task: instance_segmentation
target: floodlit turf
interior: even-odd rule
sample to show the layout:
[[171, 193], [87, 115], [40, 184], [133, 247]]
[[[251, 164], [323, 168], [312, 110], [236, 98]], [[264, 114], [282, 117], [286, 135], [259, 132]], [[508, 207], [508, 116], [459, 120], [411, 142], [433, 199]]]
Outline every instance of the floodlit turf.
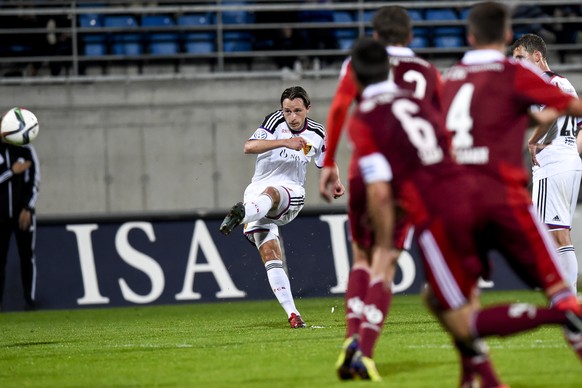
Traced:
[[[296, 301], [309, 328], [292, 330], [288, 327], [284, 313], [276, 301], [224, 303], [63, 311], [44, 311], [0, 314], [0, 387], [137, 387], [141, 386], [188, 387], [335, 387], [367, 386], [408, 387], [455, 387], [458, 375], [457, 360], [447, 337], [424, 309], [416, 296], [395, 296], [388, 324], [377, 347], [375, 357], [380, 372], [384, 379], [383, 383], [357, 382], [341, 383], [336, 378], [333, 366], [341, 346], [344, 329], [342, 297], [303, 299]], [[492, 357], [504, 381], [513, 388], [582, 387], [582, 365], [565, 343], [558, 328], [545, 328], [508, 339], [489, 339]], [[543, 299], [537, 294], [525, 292], [485, 293], [484, 300], [489, 303], [499, 300], [525, 301], [543, 303]]]

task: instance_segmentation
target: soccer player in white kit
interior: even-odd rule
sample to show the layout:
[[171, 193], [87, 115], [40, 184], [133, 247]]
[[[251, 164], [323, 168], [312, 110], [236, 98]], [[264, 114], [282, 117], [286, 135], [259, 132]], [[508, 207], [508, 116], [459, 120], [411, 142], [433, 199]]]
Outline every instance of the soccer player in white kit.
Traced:
[[[270, 286], [282, 307], [286, 311], [291, 328], [305, 327], [305, 323], [295, 305], [288, 276], [283, 267], [282, 252], [279, 237], [278, 226], [284, 225], [292, 221], [299, 213], [304, 206], [307, 165], [314, 159], [315, 165], [319, 168], [323, 167], [325, 148], [325, 129], [323, 125], [307, 117], [311, 104], [307, 93], [300, 85], [285, 89], [281, 96], [281, 109], [266, 116], [262, 124], [245, 143], [243, 151], [247, 154], [258, 154], [253, 179], [244, 192], [244, 203], [240, 202], [233, 206], [220, 226], [220, 231], [227, 236], [238, 224], [244, 224], [244, 234], [258, 249], [266, 269]], [[337, 199], [344, 194], [344, 186], [338, 178], [334, 186], [334, 195]]]
[[[538, 212], [541, 220], [547, 225], [556, 243], [560, 266], [565, 277], [575, 293], [578, 274], [578, 262], [570, 235], [571, 226], [579, 192], [582, 174], [582, 164], [577, 147], [576, 138], [578, 131], [578, 118], [570, 116], [561, 116], [550, 126], [540, 126], [535, 129], [528, 141], [532, 164], [532, 201]], [[534, 34], [526, 34], [515, 41], [512, 47], [513, 57], [517, 59], [525, 59], [543, 71], [549, 82], [560, 88], [564, 92], [577, 97], [575, 89], [567, 79], [551, 71], [548, 65], [546, 55], [546, 45], [542, 38]], [[537, 106], [532, 109], [541, 110], [544, 106]]]

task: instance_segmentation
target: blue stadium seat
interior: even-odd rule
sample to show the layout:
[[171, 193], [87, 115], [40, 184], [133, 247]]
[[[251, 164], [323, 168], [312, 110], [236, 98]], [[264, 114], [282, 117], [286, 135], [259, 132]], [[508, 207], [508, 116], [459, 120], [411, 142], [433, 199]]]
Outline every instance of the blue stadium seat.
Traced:
[[[139, 33], [132, 33], [116, 32], [110, 34], [111, 49], [111, 53], [115, 55], [139, 55], [143, 53], [142, 44], [142, 35]], [[137, 30], [139, 26], [135, 17], [128, 15], [106, 15], [103, 22], [105, 27], [115, 27], [133, 29]]]
[[[440, 9], [430, 9], [426, 10], [425, 15], [425, 19], [429, 21], [455, 21], [459, 20], [456, 11], [453, 9], [444, 8]], [[458, 35], [462, 36], [464, 32], [463, 27], [459, 26], [444, 27], [437, 26], [432, 29], [434, 36], [454, 36]]]
[[365, 11], [363, 15], [363, 21], [368, 24], [372, 22], [373, 17], [376, 11]]
[[[407, 11], [411, 19], [413, 24], [418, 21], [423, 21], [425, 20], [424, 15], [424, 13], [422, 9], [408, 9]], [[416, 38], [417, 37], [423, 36], [424, 37], [428, 35], [428, 29], [425, 27], [413, 27], [413, 34]]]
[[[89, 34], [83, 33], [79, 36], [82, 43], [82, 48], [84, 55], [91, 56], [102, 56], [107, 54], [106, 46], [106, 41], [105, 34], [101, 33]], [[100, 14], [79, 14], [79, 26], [82, 28], [98, 28], [103, 26], [103, 16]]]
[[87, 28], [100, 27], [103, 25], [102, 19], [103, 21], [103, 16], [99, 14], [82, 14], [80, 15], [79, 16], [79, 26], [83, 28]]
[[443, 48], [452, 48], [461, 47], [465, 46], [463, 37], [456, 35], [451, 35], [449, 36], [437, 36], [433, 38], [433, 43], [434, 47]]
[[202, 42], [191, 41], [193, 42], [186, 42], [184, 46], [185, 50], [188, 53], [199, 54], [204, 54], [211, 53], [215, 51], [214, 43], [209, 41], [205, 42], [201, 41]]
[[104, 42], [89, 43], [85, 42], [85, 45], [83, 49], [83, 52], [86, 56], [91, 57], [99, 57], [107, 54], [107, 48]]
[[224, 33], [224, 37], [223, 48], [224, 52], [245, 52], [252, 51], [252, 38], [251, 33], [245, 32], [228, 31]]
[[469, 14], [471, 9], [469, 8], [465, 8], [461, 10], [460, 9], [459, 15], [459, 19], [462, 20], [467, 20], [468, 18], [468, 14]]
[[414, 36], [409, 46], [409, 47], [413, 49], [424, 48], [429, 47], [429, 43], [427, 37], [425, 36]]
[[[223, 24], [249, 24], [254, 22], [254, 15], [248, 11], [244, 10], [228, 10], [222, 12], [222, 20]], [[246, 5], [246, 2], [242, 1], [223, 1], [221, 5], [227, 6], [242, 5]]]
[[[148, 52], [157, 55], [169, 55], [178, 53], [179, 49], [178, 36], [177, 32], [149, 32], [147, 35], [147, 42]], [[142, 18], [142, 27], [171, 27], [175, 25], [173, 18], [167, 15], [144, 15]]]
[[[336, 28], [335, 31], [336, 38], [341, 39], [349, 39], [354, 40], [357, 36], [357, 31], [356, 27], [347, 27], [349, 28], [343, 27], [345, 28]], [[354, 23], [354, 18], [350, 12], [342, 11], [334, 11], [333, 14], [333, 19], [334, 23]]]
[[[182, 35], [182, 39], [184, 46], [184, 50], [189, 53], [211, 53], [215, 51], [215, 45], [216, 35], [214, 31], [195, 31], [191, 32], [184, 32]], [[214, 24], [214, 18], [212, 13], [198, 13], [196, 14], [186, 14], [178, 17], [178, 25], [185, 26], [210, 26]]]

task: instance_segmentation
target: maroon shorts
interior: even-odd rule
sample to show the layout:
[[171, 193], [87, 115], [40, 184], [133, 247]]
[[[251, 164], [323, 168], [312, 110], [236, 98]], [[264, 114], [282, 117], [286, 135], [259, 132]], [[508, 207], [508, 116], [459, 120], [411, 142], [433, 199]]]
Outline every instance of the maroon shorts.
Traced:
[[546, 226], [540, 222], [536, 212], [532, 205], [529, 193], [524, 187], [517, 185], [509, 185], [491, 180], [484, 182], [486, 188], [480, 201], [483, 212], [482, 217], [486, 220], [479, 232], [480, 244], [489, 249], [494, 249], [500, 253], [518, 276], [530, 287], [545, 290], [563, 281], [558, 262], [555, 246]]
[[430, 222], [423, 226], [417, 226], [417, 239], [425, 268], [427, 280], [442, 308], [447, 309], [458, 308], [468, 301], [479, 277], [488, 278], [490, 270], [487, 255], [492, 250], [498, 251], [521, 279], [531, 287], [545, 290], [563, 281], [558, 265], [554, 245], [544, 225], [540, 223], [532, 206], [525, 188], [516, 186], [510, 187], [500, 182], [484, 178], [479, 180], [481, 188], [470, 193], [460, 182], [448, 181], [449, 187], [464, 188], [455, 193], [453, 189], [446, 194], [435, 187], [433, 193], [439, 192], [446, 201], [427, 203], [427, 208], [431, 210]]
[[[374, 233], [369, 215], [367, 211], [366, 190], [366, 186], [361, 176], [352, 176], [349, 181], [349, 188], [348, 211], [350, 232], [352, 241], [362, 248], [367, 249], [371, 248], [374, 243]], [[394, 238], [393, 243], [395, 249], [402, 250], [405, 248], [405, 243], [411, 227], [408, 217], [402, 214], [397, 220], [394, 230]]]

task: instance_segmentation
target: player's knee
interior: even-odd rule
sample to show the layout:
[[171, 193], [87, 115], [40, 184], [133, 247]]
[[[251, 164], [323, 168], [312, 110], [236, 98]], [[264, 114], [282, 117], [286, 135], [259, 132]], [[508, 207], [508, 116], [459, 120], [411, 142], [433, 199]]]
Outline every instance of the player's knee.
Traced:
[[353, 265], [369, 267], [371, 264], [371, 255], [369, 251], [360, 246], [355, 243], [354, 242], [352, 246], [353, 252]]
[[570, 236], [570, 230], [568, 229], [560, 229], [552, 231], [553, 238], [558, 248], [570, 245], [572, 245], [571, 239]]
[[270, 186], [264, 190], [263, 194], [264, 194], [268, 195], [271, 199], [273, 204], [272, 205], [272, 209], [276, 209], [279, 205], [281, 197], [279, 191], [276, 187]]

